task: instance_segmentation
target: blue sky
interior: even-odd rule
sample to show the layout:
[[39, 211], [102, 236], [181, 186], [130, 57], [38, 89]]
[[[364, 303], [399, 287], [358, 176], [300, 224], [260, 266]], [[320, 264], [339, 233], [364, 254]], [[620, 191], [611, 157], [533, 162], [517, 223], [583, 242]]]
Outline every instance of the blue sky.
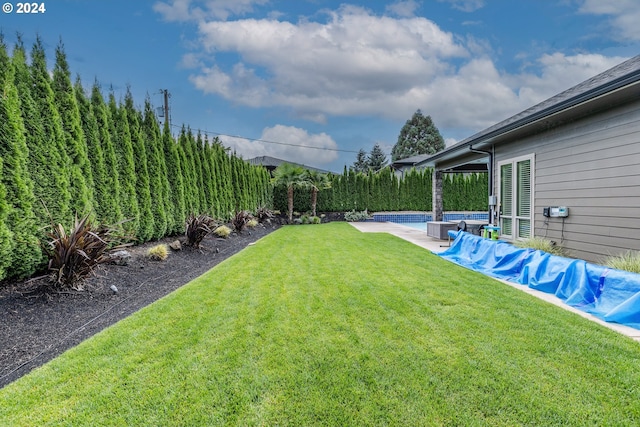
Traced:
[[51, 68], [59, 39], [63, 41], [72, 73], [79, 74], [88, 89], [97, 78], [106, 94], [111, 86], [120, 100], [129, 84], [139, 108], [148, 93], [154, 106], [162, 106], [161, 88], [171, 92], [171, 118], [175, 133], [183, 123], [217, 136], [245, 159], [267, 155], [339, 172], [354, 161], [359, 148], [369, 152], [376, 142], [389, 154], [403, 125], [417, 109], [431, 116], [448, 144], [465, 138], [640, 53], [640, 9], [636, 0], [418, 0], [393, 1], [255, 0], [52, 0], [44, 2], [46, 12], [38, 14], [16, 14], [17, 2], [12, 13], [0, 13], [0, 28], [11, 50], [19, 31], [29, 50], [38, 33], [44, 41]]

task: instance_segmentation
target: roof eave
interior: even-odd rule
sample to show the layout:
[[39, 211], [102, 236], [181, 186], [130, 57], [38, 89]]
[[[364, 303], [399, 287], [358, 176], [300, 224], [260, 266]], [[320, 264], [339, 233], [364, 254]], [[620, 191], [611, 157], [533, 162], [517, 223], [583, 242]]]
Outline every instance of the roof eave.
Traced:
[[420, 166], [435, 167], [438, 162], [453, 159], [463, 153], [467, 153], [471, 147], [478, 148], [495, 143], [497, 139], [502, 139], [513, 132], [524, 129], [550, 117], [570, 110], [600, 98], [628, 88], [638, 88], [640, 81], [640, 68], [629, 74], [575, 96], [559, 102], [546, 108], [526, 116], [486, 133], [483, 131], [460, 142], [446, 150], [439, 152], [419, 163]]

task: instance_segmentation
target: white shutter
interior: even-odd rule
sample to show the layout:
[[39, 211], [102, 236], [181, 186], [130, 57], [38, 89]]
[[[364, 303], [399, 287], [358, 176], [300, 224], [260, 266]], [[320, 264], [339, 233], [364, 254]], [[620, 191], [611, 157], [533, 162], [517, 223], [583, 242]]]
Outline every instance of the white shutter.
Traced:
[[501, 234], [506, 235], [512, 235], [512, 225], [513, 221], [511, 217], [512, 216], [513, 196], [513, 163], [502, 164], [500, 168], [500, 203], [502, 212], [501, 213]]
[[531, 160], [525, 160], [523, 161], [517, 162], [517, 211], [516, 215], [519, 216], [530, 217], [531, 215]]

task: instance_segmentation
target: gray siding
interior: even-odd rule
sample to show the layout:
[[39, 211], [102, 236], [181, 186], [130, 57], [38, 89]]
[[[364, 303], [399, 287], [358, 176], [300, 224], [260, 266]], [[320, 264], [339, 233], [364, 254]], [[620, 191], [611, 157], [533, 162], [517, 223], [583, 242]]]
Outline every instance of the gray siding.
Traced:
[[[533, 233], [562, 243], [570, 252], [571, 256], [594, 262], [601, 262], [604, 257], [629, 250], [640, 250], [640, 101], [538, 134], [505, 146], [496, 146], [496, 162], [519, 156], [535, 153], [534, 198], [535, 217]], [[543, 218], [542, 213], [543, 206], [569, 206], [571, 215], [563, 221], [559, 218]]]

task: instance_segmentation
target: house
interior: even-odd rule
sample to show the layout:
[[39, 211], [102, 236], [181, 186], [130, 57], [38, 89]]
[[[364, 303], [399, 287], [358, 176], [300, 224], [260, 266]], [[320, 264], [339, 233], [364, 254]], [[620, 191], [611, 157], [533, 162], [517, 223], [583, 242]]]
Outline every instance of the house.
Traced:
[[414, 165], [434, 168], [434, 219], [439, 220], [442, 214], [442, 174], [485, 164], [490, 171], [488, 201], [491, 222], [500, 226], [501, 239], [514, 240], [535, 236], [547, 238], [563, 245], [574, 257], [597, 263], [607, 256], [640, 249], [640, 56], [636, 56], [607, 71], [466, 139]]
[[431, 156], [428, 154], [421, 154], [413, 156], [407, 158], [401, 159], [394, 161], [390, 164], [390, 167], [399, 178], [403, 177], [406, 172], [408, 172], [422, 162]]
[[299, 166], [307, 170], [316, 171], [320, 173], [328, 174], [332, 172], [296, 163], [281, 159], [268, 156], [260, 156], [247, 160], [248, 163], [252, 165], [259, 165], [264, 167], [272, 174], [275, 169], [283, 163], [287, 163], [291, 164], [295, 166]]

